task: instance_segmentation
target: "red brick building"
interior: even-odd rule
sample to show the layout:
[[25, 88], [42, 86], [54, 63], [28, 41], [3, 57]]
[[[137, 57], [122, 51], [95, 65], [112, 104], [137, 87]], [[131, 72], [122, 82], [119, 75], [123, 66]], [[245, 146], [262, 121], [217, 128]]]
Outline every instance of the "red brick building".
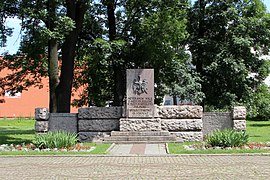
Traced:
[[[34, 109], [38, 107], [49, 107], [49, 85], [48, 78], [44, 78], [42, 81], [43, 85], [44, 84], [43, 88], [39, 89], [38, 87], [30, 87], [27, 91], [23, 91], [14, 95], [7, 91], [5, 93], [4, 97], [0, 97], [0, 99], [4, 99], [4, 102], [0, 102], [0, 118], [4, 118], [23, 117], [33, 117], [34, 115]], [[8, 72], [7, 70], [4, 70], [0, 72], [0, 77], [4, 77]], [[77, 108], [71, 107], [71, 112], [77, 112]], [[0, 55], [0, 59], [1, 61], [1, 57]]]

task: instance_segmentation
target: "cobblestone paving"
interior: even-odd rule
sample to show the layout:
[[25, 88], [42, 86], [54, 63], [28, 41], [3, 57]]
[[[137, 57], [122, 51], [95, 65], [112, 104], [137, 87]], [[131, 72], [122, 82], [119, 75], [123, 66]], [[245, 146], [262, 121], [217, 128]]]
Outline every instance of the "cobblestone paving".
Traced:
[[133, 156], [129, 157], [111, 156], [90, 156], [76, 157], [72, 156], [66, 157], [56, 157], [52, 156], [48, 157], [0, 157], [0, 179], [99, 179], [172, 179], [269, 179], [270, 175], [270, 156], [216, 156], [189, 156], [186, 155], [182, 156]]
[[165, 144], [115, 144], [111, 150], [110, 149], [109, 154], [114, 155], [130, 155], [134, 154], [141, 155], [145, 154], [146, 155], [166, 155], [167, 153]]

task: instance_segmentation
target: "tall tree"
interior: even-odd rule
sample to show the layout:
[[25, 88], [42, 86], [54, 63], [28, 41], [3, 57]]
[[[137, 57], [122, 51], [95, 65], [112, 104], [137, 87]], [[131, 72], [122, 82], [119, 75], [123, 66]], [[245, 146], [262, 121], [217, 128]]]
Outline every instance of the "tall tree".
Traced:
[[[113, 105], [116, 106], [122, 106], [125, 93], [124, 89], [125, 85], [124, 80], [125, 80], [124, 76], [125, 72], [125, 68], [119, 63], [113, 53], [111, 56], [112, 67], [113, 71], [113, 78], [114, 82], [113, 93]], [[102, 3], [106, 6], [107, 10], [107, 24], [109, 31], [109, 39], [111, 42], [116, 40], [117, 39], [117, 35], [116, 28], [117, 30], [116, 23], [115, 10], [117, 6], [118, 1], [116, 0], [103, 0]]]
[[72, 87], [74, 72], [74, 64], [76, 51], [76, 47], [78, 40], [79, 35], [82, 30], [83, 22], [85, 13], [87, 9], [88, 1], [86, 0], [79, 0], [75, 1], [71, 0], [66, 0], [66, 5], [65, 3], [67, 12], [66, 16], [72, 19], [75, 24], [75, 28], [68, 34], [66, 35], [62, 48], [62, 62], [60, 80], [59, 84], [56, 91], [57, 99], [57, 112], [70, 112], [71, 95]]
[[196, 66], [196, 70], [200, 75], [202, 79], [202, 89], [206, 96], [203, 105], [208, 105], [220, 108], [229, 107], [235, 103], [241, 101], [252, 89], [253, 80], [249, 74], [257, 72], [257, 76], [261, 76], [259, 70], [263, 64], [263, 60], [259, 58], [262, 54], [267, 54], [269, 50], [269, 45], [270, 35], [267, 29], [269, 26], [269, 16], [266, 12], [266, 8], [260, 0], [244, 1], [237, 1], [233, 0], [229, 1], [221, 0], [201, 0], [196, 1], [189, 14], [189, 31], [190, 35], [189, 44], [193, 62]]
[[126, 34], [129, 34], [128, 39], [130, 46], [130, 50], [128, 54], [128, 59], [130, 59], [132, 67], [139, 68], [155, 68], [155, 82], [157, 86], [155, 90], [156, 94], [156, 103], [159, 103], [162, 99], [165, 93], [168, 93], [176, 97], [180, 97], [182, 99], [189, 99], [197, 102], [201, 99], [203, 94], [200, 93], [200, 88], [199, 79], [193, 71], [192, 66], [189, 61], [189, 56], [186, 52], [186, 41], [189, 36], [186, 29], [187, 19], [187, 11], [189, 7], [188, 1], [182, 0], [176, 1], [141, 1], [137, 4], [131, 2], [129, 9], [130, 17], [133, 17], [134, 13], [138, 14], [131, 24], [131, 28], [127, 30]]
[[[32, 85], [38, 83], [34, 81], [38, 75], [40, 83], [40, 77], [47, 74], [43, 72], [49, 72], [50, 88], [50, 112], [70, 112], [70, 102], [75, 56], [77, 42], [79, 34], [82, 30], [83, 20], [89, 1], [85, 0], [72, 1], [70, 0], [60, 1], [52, 0], [41, 0], [39, 1], [18, 1], [17, 4], [19, 10], [18, 17], [22, 19], [22, 28], [25, 29], [25, 34], [23, 37], [20, 49], [16, 57], [7, 56], [6, 61], [1, 63], [1, 68], [7, 67], [10, 69], [16, 70], [16, 72], [2, 79], [1, 84], [3, 88], [9, 86], [20, 91], [27, 88]], [[59, 74], [58, 65], [59, 58], [58, 60], [59, 47], [61, 50], [62, 59], [61, 66], [61, 71]], [[35, 78], [30, 78], [22, 81], [18, 81], [18, 78], [25, 77], [27, 76], [32, 76]], [[42, 63], [48, 64], [48, 68], [44, 69], [44, 65], [39, 67], [37, 66]], [[27, 65], [27, 61], [33, 62], [33, 67]], [[12, 81], [17, 82], [17, 86], [11, 84]], [[44, 62], [45, 57], [48, 57], [48, 62]], [[41, 73], [37, 73], [39, 69], [43, 69]], [[60, 73], [60, 79], [58, 76]]]

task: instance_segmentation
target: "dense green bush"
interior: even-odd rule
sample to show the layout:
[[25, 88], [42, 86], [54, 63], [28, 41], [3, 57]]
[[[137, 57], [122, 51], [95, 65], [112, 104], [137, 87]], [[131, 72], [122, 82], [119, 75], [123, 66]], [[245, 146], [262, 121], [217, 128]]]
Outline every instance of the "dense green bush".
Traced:
[[221, 131], [219, 130], [215, 131], [207, 137], [207, 141], [206, 139], [207, 144], [213, 147], [217, 146], [222, 147], [239, 147], [247, 143], [249, 138], [245, 131], [238, 131], [231, 129], [225, 129]]
[[41, 149], [46, 148], [66, 148], [71, 147], [76, 145], [78, 141], [78, 138], [76, 133], [70, 133], [62, 131], [58, 131], [56, 132], [49, 132], [46, 134], [40, 134], [36, 135], [34, 141], [33, 139], [33, 144], [37, 147]]
[[266, 86], [268, 85], [262, 84], [264, 85], [260, 85], [256, 91], [251, 94], [246, 103], [247, 109], [247, 115], [248, 119], [257, 120], [270, 120], [270, 92], [268, 87]]

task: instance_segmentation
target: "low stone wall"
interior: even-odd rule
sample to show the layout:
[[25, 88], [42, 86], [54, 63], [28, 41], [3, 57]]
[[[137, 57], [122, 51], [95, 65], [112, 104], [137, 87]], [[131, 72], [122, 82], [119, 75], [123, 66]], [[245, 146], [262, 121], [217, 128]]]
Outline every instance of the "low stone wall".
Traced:
[[239, 130], [246, 130], [246, 123], [245, 119], [246, 115], [246, 109], [243, 107], [234, 107], [231, 113], [203, 113], [203, 110], [201, 106], [186, 106], [155, 106], [155, 117], [151, 119], [138, 119], [126, 118], [122, 107], [101, 107], [79, 108], [78, 113], [49, 113], [48, 108], [35, 108], [35, 114], [36, 122], [35, 127], [37, 133], [45, 133], [49, 131], [55, 131], [62, 130], [70, 132], [78, 133], [79, 137], [82, 142], [96, 142], [103, 141], [105, 137], [110, 136], [112, 131], [169, 131], [171, 134], [176, 136], [178, 142], [191, 141], [203, 141], [203, 136], [217, 129], [232, 128]]
[[162, 130], [168, 131], [172, 134], [175, 135], [178, 142], [191, 141], [202, 141], [203, 139], [203, 135], [202, 130], [203, 124], [202, 120], [203, 112], [203, 108], [200, 106], [193, 106], [186, 105], [182, 106], [157, 106], [156, 109], [156, 117], [161, 118], [161, 126]]
[[227, 128], [232, 128], [238, 130], [246, 130], [246, 108], [242, 106], [236, 106], [238, 107], [234, 107], [231, 112], [208, 112], [203, 114], [203, 134], [206, 135], [218, 129], [221, 130]]
[[49, 112], [48, 108], [36, 108], [35, 111], [35, 121], [36, 119], [35, 126], [35, 131], [38, 133], [44, 133], [48, 132], [49, 128]]
[[233, 124], [231, 114], [230, 112], [205, 112], [203, 116], [203, 134], [206, 135], [214, 131], [215, 130], [219, 129], [232, 128]]
[[246, 108], [241, 106], [237, 107], [234, 107], [232, 111], [232, 112], [233, 128], [237, 130], [246, 130]]
[[144, 119], [137, 119], [125, 118], [121, 118], [120, 121], [120, 130], [123, 131], [161, 131], [161, 122], [160, 118]]
[[78, 130], [77, 113], [50, 113], [49, 124], [49, 131], [64, 131], [72, 133], [78, 133]]
[[98, 141], [102, 141], [106, 136], [110, 136], [111, 131], [119, 131], [119, 119], [121, 118], [122, 114], [122, 107], [93, 107], [89, 108], [79, 108], [78, 113], [78, 127], [79, 137], [82, 142], [87, 141], [87, 142]]

